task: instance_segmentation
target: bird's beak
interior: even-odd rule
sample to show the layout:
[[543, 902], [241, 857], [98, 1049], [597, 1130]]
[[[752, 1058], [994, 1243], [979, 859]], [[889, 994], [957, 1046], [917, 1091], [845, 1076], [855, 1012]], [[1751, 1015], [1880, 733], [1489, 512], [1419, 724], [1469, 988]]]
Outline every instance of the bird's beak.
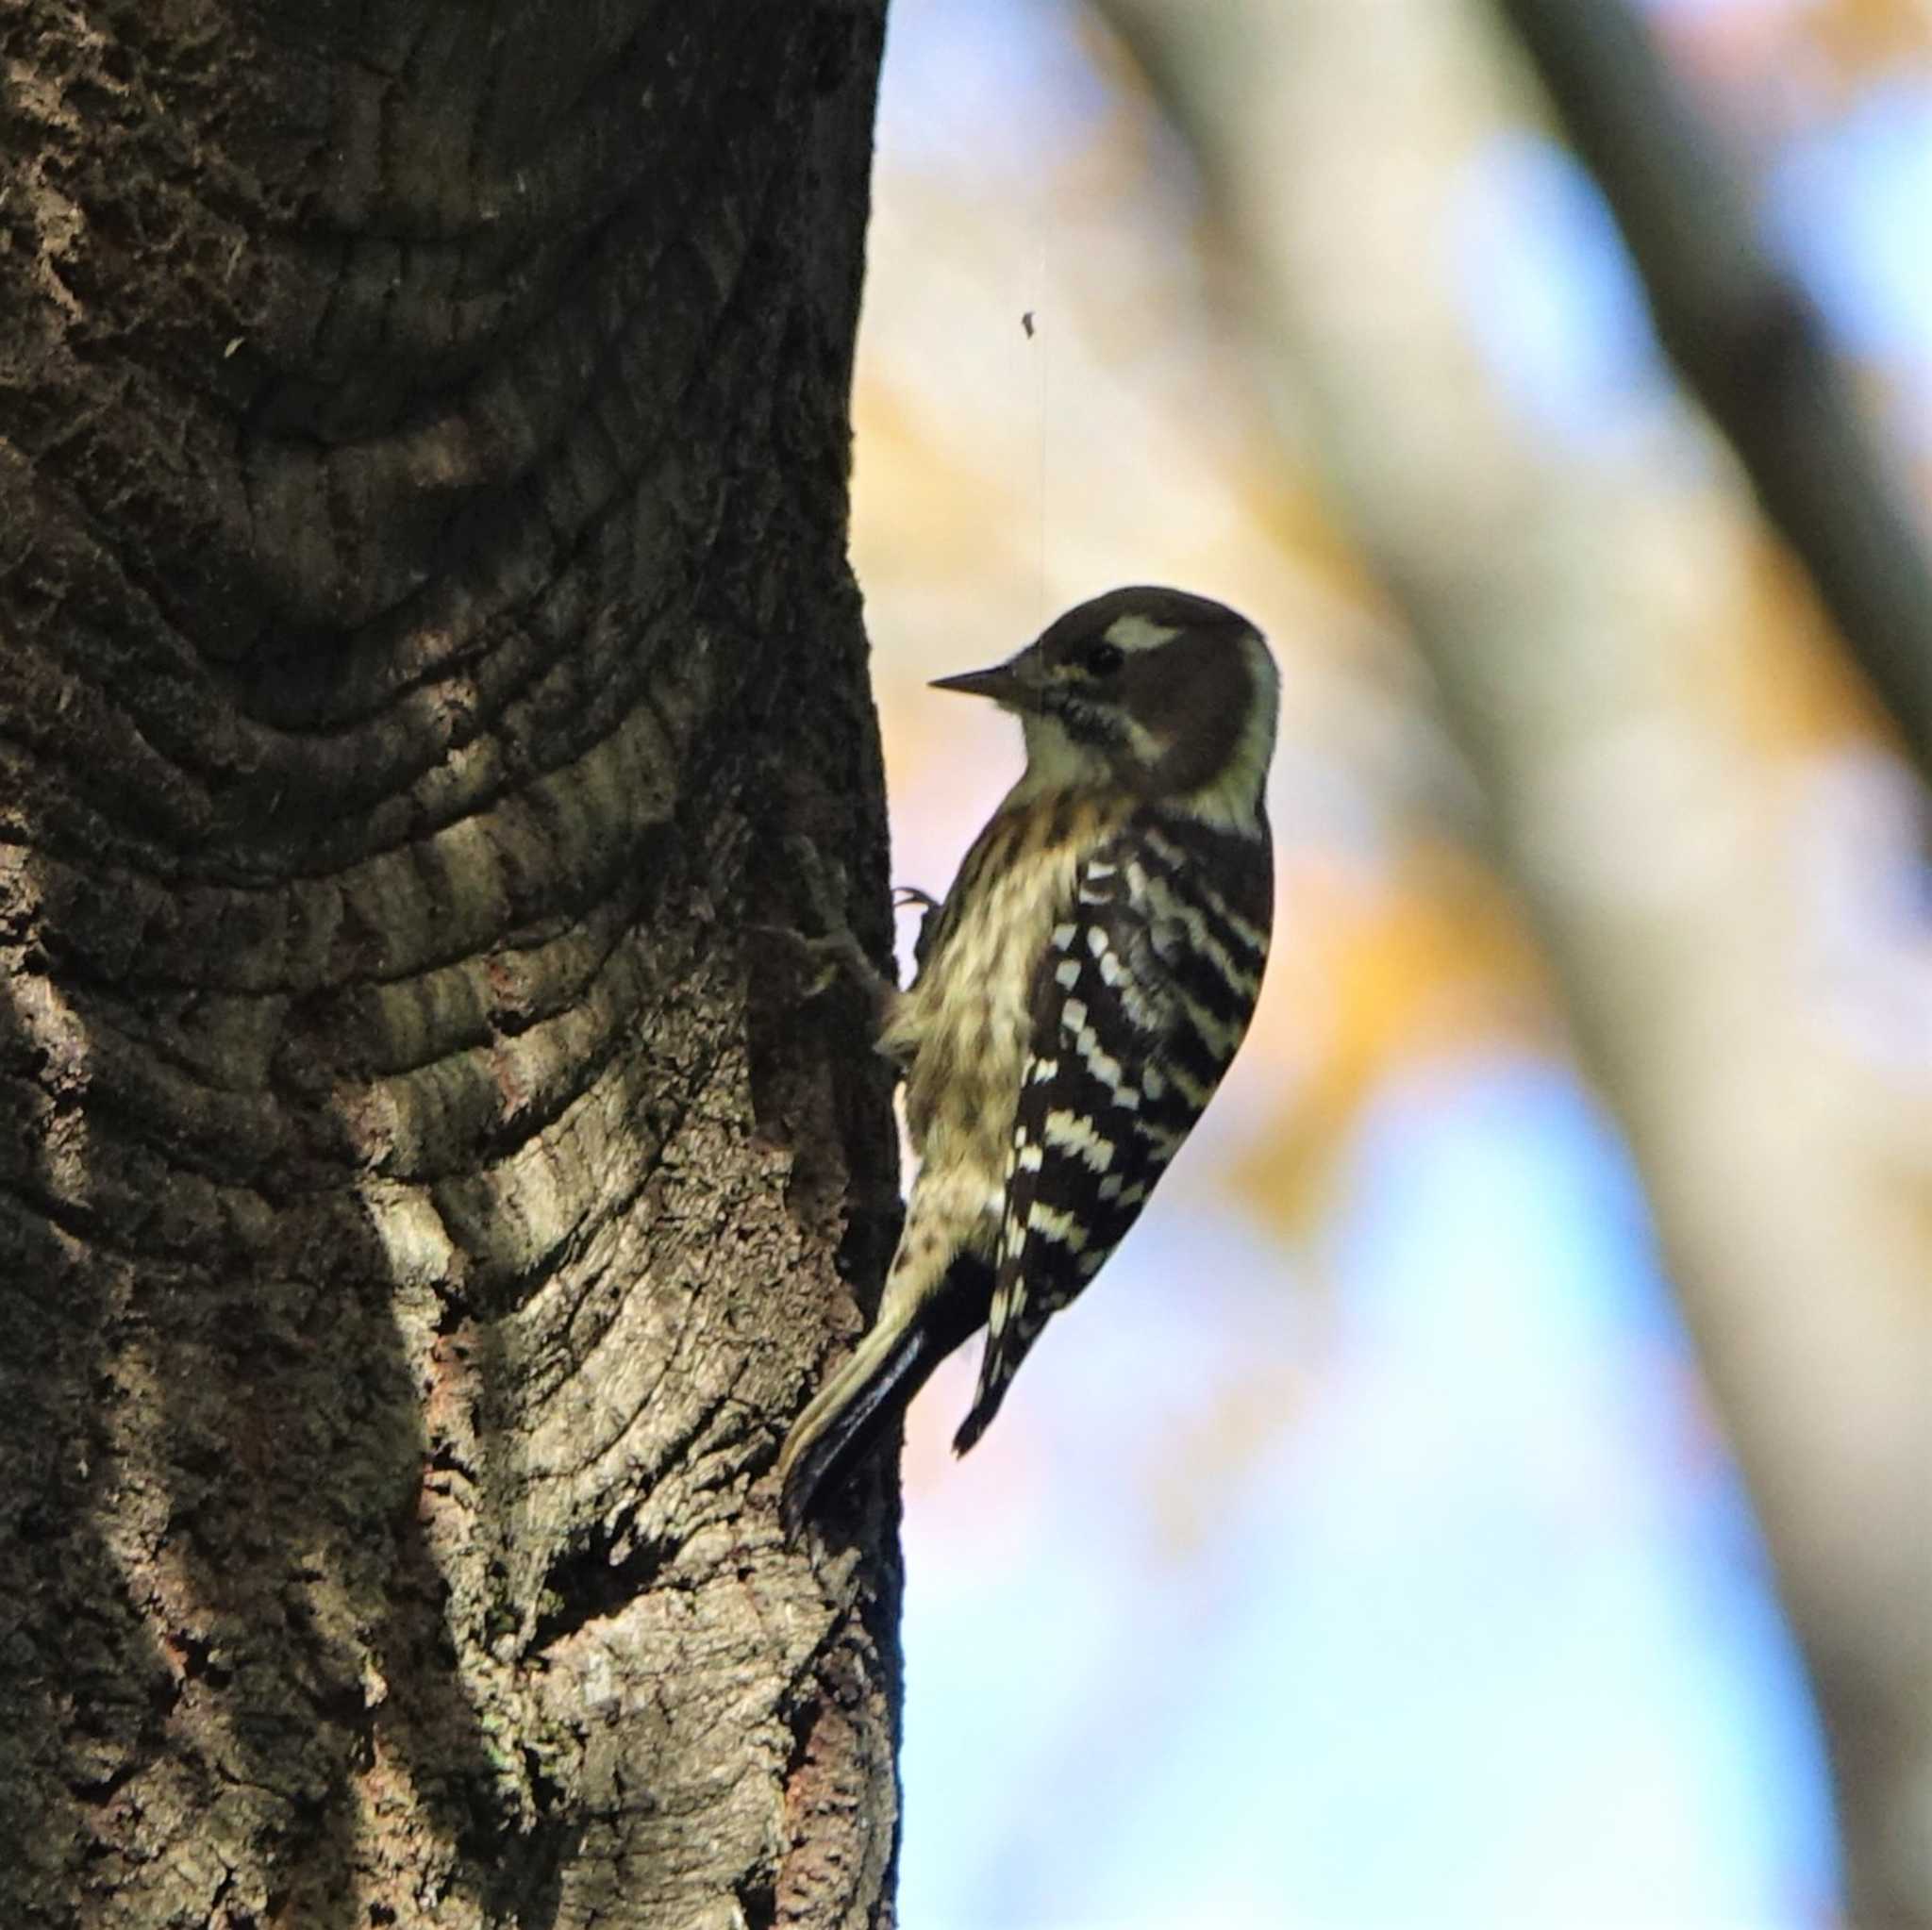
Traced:
[[1008, 709], [1024, 710], [1036, 707], [1034, 683], [1025, 674], [1024, 656], [997, 666], [933, 680], [930, 687], [939, 690], [985, 697]]

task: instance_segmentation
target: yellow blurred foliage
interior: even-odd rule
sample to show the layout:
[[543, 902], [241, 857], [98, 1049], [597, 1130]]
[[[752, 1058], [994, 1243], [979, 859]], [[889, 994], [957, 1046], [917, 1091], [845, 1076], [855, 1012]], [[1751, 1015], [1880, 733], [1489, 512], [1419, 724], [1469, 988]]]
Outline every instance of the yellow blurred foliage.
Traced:
[[1297, 999], [1266, 999], [1257, 1027], [1262, 1053], [1277, 1064], [1290, 1057], [1287, 1042], [1268, 1036], [1277, 1028], [1295, 1028], [1303, 1056], [1316, 1045], [1310, 1069], [1232, 1173], [1236, 1191], [1266, 1223], [1299, 1240], [1307, 1237], [1329, 1207], [1338, 1159], [1362, 1106], [1393, 1073], [1439, 1055], [1520, 1044], [1549, 1052], [1560, 1045], [1548, 977], [1520, 911], [1491, 868], [1431, 826], [1416, 825], [1385, 876], [1369, 883], [1310, 857], [1289, 864], [1278, 919], [1294, 934], [1320, 989], [1313, 1003], [1322, 1019], [1312, 1031]]
[[1928, 60], [1932, 60], [1932, 19], [1920, 0], [1829, 0], [1799, 12], [1796, 30], [1823, 55], [1844, 92], [1864, 87], [1892, 70], [1916, 69], [1923, 79]]
[[1889, 732], [1880, 710], [1847, 657], [1807, 576], [1786, 548], [1766, 532], [1755, 545], [1731, 637], [1737, 672], [1734, 687], [1748, 741], [1770, 757], [1814, 755], [1856, 741], [1875, 742]]

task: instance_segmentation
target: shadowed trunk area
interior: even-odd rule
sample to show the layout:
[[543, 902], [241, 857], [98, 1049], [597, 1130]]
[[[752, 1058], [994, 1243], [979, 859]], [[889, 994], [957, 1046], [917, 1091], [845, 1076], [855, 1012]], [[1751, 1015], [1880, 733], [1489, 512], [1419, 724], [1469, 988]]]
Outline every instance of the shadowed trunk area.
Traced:
[[630, 0], [477, 5], [22, 0], [0, 25], [7, 153], [0, 218], [0, 1920], [46, 1926], [736, 1925], [887, 1923], [894, 1842], [898, 1579], [891, 1496], [872, 1490], [847, 1541], [787, 1551], [768, 1475], [785, 1423], [874, 1291], [898, 1213], [887, 1088], [842, 993], [792, 1010], [746, 927], [798, 918], [782, 845], [801, 830], [846, 859], [858, 928], [884, 954], [884, 809], [858, 599], [845, 564], [847, 416], [881, 14], [866, 5], [693, 8]]

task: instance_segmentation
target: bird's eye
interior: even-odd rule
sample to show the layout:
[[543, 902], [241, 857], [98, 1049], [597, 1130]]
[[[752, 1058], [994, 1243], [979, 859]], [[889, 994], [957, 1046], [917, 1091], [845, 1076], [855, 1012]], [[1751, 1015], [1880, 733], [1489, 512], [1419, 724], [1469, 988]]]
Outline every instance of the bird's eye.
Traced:
[[1125, 653], [1121, 647], [1110, 642], [1101, 641], [1089, 648], [1083, 655], [1080, 660], [1084, 669], [1096, 676], [1108, 676], [1119, 671], [1125, 660]]

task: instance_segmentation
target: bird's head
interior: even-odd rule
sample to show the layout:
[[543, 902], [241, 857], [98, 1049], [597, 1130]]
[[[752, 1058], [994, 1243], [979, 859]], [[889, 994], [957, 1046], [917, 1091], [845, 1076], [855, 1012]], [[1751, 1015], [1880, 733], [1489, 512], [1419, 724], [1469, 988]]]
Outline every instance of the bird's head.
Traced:
[[989, 697], [1023, 719], [1028, 762], [1023, 791], [1122, 790], [1236, 828], [1250, 828], [1260, 817], [1262, 790], [1274, 746], [1279, 681], [1272, 656], [1256, 626], [1221, 603], [1171, 589], [1140, 586], [1117, 590], [1074, 607], [1010, 660], [989, 669], [936, 680], [935, 688]]

